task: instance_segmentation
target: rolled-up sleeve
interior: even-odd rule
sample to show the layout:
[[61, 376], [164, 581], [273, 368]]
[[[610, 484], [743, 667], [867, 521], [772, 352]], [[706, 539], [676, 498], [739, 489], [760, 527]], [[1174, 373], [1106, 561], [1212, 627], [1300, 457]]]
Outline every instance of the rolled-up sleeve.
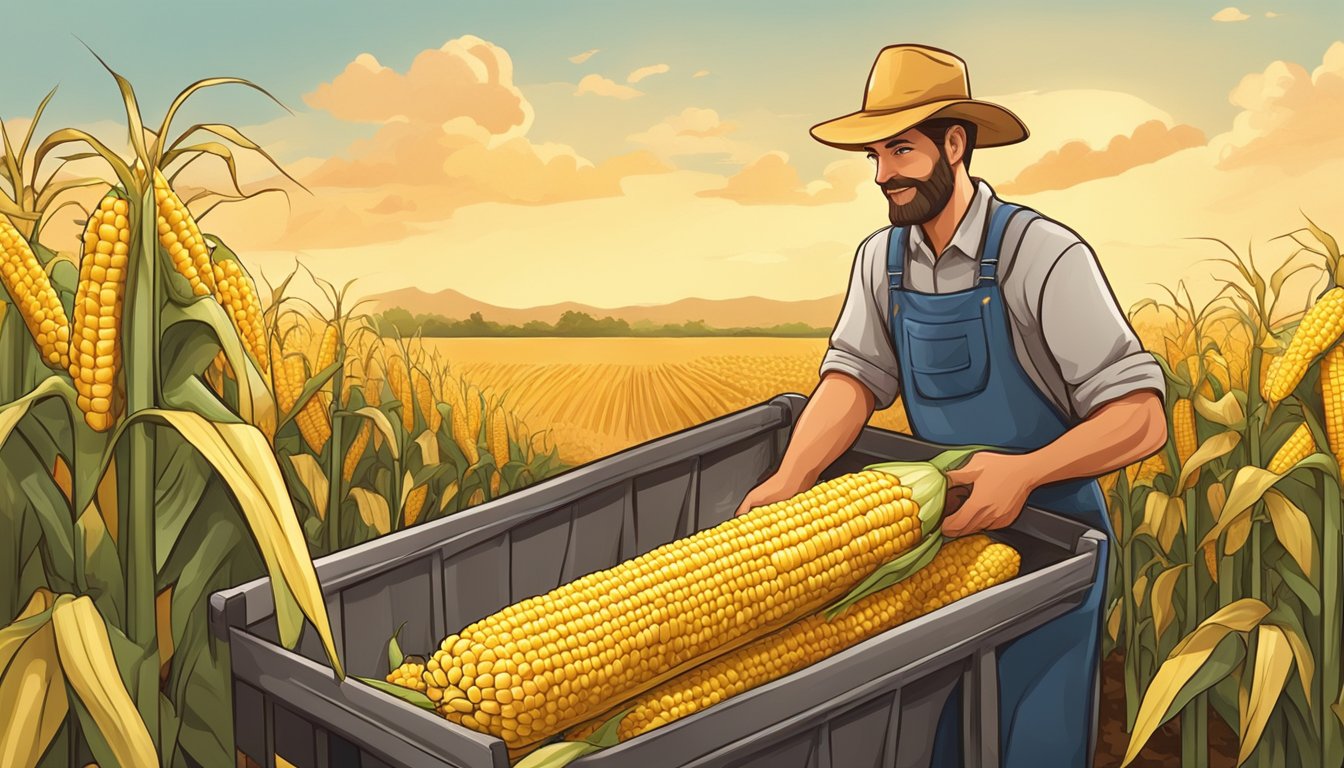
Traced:
[[1079, 242], [1065, 250], [1050, 269], [1042, 287], [1038, 314], [1042, 334], [1067, 388], [1069, 399], [1076, 414], [1084, 418], [1101, 405], [1137, 391], [1150, 390], [1165, 398], [1165, 380], [1163, 372], [1151, 354], [1145, 351], [1122, 311], [1101, 270], [1095, 255], [1085, 243]]
[[884, 311], [877, 298], [874, 275], [878, 268], [871, 250], [874, 240], [885, 242], [885, 238], [874, 234], [860, 246], [854, 260], [847, 294], [819, 370], [821, 377], [830, 372], [840, 372], [853, 377], [872, 392], [878, 410], [890, 407], [897, 397], [899, 386], [895, 372], [898, 368]]

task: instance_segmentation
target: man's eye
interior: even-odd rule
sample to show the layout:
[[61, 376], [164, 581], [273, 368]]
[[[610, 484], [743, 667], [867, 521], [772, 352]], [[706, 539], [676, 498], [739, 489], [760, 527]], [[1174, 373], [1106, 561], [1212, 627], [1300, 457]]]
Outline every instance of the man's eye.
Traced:
[[878, 157], [874, 154], [870, 153], [866, 155], [867, 159], [871, 162], [876, 162]]
[[894, 152], [899, 155], [900, 154], [904, 154], [908, 153], [913, 150], [909, 147], [901, 147]]

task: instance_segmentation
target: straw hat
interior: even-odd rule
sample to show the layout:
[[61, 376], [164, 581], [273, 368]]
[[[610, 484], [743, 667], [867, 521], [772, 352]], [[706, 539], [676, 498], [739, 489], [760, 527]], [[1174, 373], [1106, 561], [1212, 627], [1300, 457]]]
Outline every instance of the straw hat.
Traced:
[[954, 118], [967, 120], [978, 126], [975, 148], [1015, 144], [1027, 138], [1028, 130], [1014, 114], [1003, 107], [971, 98], [966, 63], [948, 51], [919, 45], [895, 45], [881, 50], [873, 66], [860, 110], [811, 127], [811, 135], [822, 143], [845, 150], [862, 150], [864, 146], [903, 133], [923, 121], [934, 118]]

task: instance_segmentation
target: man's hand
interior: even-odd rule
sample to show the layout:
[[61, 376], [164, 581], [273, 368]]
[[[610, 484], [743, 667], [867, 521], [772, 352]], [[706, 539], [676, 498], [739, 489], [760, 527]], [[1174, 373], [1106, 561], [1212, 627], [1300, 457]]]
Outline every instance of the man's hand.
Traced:
[[1015, 521], [1025, 504], [1028, 496], [1036, 487], [1035, 473], [1030, 470], [1030, 459], [1026, 456], [982, 451], [973, 455], [962, 468], [947, 472], [950, 486], [970, 486], [970, 493], [959, 507], [944, 519], [941, 527], [944, 534], [953, 537], [1006, 527]]
[[749, 491], [733, 515], [740, 516], [747, 513], [753, 508], [767, 505], [774, 502], [790, 498], [813, 485], [804, 478], [792, 478], [776, 473]]

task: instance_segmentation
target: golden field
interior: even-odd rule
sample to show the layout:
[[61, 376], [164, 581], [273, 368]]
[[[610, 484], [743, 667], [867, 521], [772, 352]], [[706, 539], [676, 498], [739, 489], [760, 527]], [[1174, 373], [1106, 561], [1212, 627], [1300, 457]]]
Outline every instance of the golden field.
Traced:
[[[426, 349], [448, 361], [454, 375], [504, 398], [504, 406], [535, 430], [549, 430], [563, 460], [580, 464], [761, 402], [786, 391], [809, 395], [818, 382], [818, 369], [827, 344], [827, 339], [725, 338], [439, 338], [422, 340]], [[874, 413], [871, 424], [887, 429], [906, 430], [905, 415], [898, 406]]]

